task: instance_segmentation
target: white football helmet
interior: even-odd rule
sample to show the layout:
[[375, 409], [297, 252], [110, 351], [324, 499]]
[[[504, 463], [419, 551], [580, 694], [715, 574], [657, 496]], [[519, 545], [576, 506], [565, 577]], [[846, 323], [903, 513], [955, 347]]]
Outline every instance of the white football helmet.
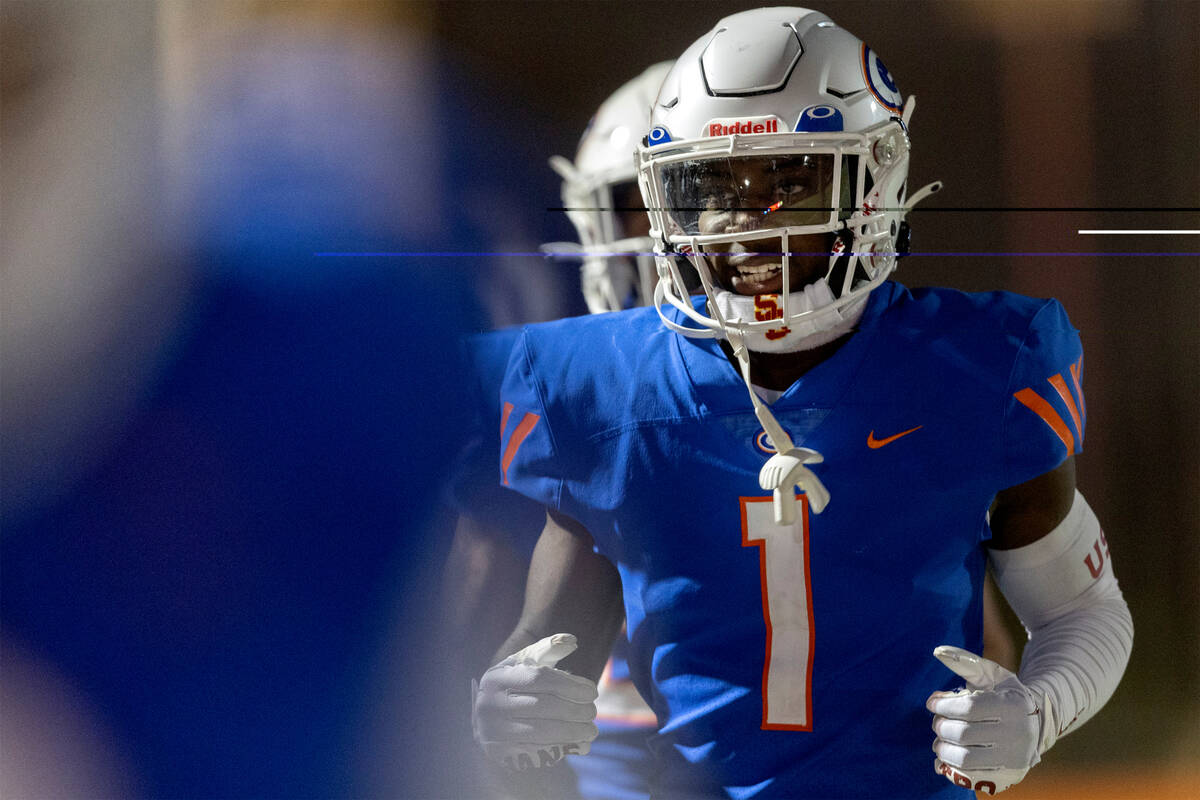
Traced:
[[[666, 77], [652, 111], [649, 132], [638, 149], [639, 182], [650, 214], [659, 278], [654, 301], [667, 326], [689, 336], [729, 338], [753, 349], [800, 349], [806, 345], [768, 342], [787, 334], [793, 341], [854, 323], [868, 293], [888, 276], [907, 247], [906, 211], [941, 185], [930, 184], [905, 202], [909, 154], [908, 123], [915, 101], [905, 102], [894, 80], [872, 49], [821, 13], [801, 8], [762, 8], [728, 16], [684, 52]], [[713, 254], [742, 254], [749, 263], [739, 275], [758, 286], [782, 273], [781, 287], [752, 300], [721, 289], [713, 269]], [[806, 286], [790, 286], [789, 259], [802, 255], [788, 241], [821, 233], [821, 259], [829, 255], [824, 277]], [[709, 298], [706, 314], [693, 309], [680, 267], [691, 261]], [[669, 302], [700, 327], [677, 325], [663, 314], [663, 302]]]
[[581, 137], [574, 163], [560, 156], [551, 157], [550, 166], [563, 177], [562, 200], [579, 238], [579, 243], [553, 243], [543, 248], [557, 254], [568, 252], [582, 256], [582, 288], [589, 312], [596, 313], [649, 304], [657, 278], [651, 238], [631, 233], [628, 222], [645, 220], [638, 188], [635, 151], [639, 140], [647, 130], [651, 106], [671, 62], [655, 64], [616, 90], [599, 108]]

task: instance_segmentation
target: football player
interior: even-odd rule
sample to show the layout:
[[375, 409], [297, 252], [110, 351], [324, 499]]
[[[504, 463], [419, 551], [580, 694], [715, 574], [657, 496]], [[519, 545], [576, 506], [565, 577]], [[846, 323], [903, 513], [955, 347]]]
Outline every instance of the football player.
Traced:
[[[682, 55], [663, 82], [639, 156], [639, 176], [658, 253], [655, 307], [528, 326], [514, 345], [502, 391], [501, 482], [548, 507], [546, 525], [534, 551], [521, 620], [502, 650], [513, 654], [482, 676], [473, 711], [490, 749], [530, 768], [585, 749], [593, 734], [591, 694], [624, 613], [633, 679], [657, 714], [655, 797], [959, 797], [1000, 791], [1020, 781], [1058, 739], [1086, 722], [1111, 696], [1128, 660], [1133, 628], [1099, 524], [1075, 485], [1074, 455], [1082, 448], [1085, 418], [1081, 341], [1058, 302], [1007, 294], [907, 288], [888, 280], [907, 242], [906, 212], [938, 185], [908, 193], [909, 127], [914, 107], [874, 51], [820, 12], [772, 7], [727, 16]], [[981, 657], [981, 586], [989, 560], [999, 587], [1030, 633], [1017, 674]], [[705, 294], [690, 297], [681, 266], [696, 269]]]
[[[601, 313], [650, 303], [656, 275], [648, 224], [637, 183], [634, 148], [647, 129], [650, 108], [671, 62], [652, 65], [602, 102], [581, 139], [573, 162], [557, 155], [549, 163], [563, 179], [562, 198], [580, 242], [548, 244], [544, 249], [552, 255], [582, 259], [581, 286], [590, 312]], [[506, 601], [511, 593], [519, 599], [524, 567], [543, 527], [545, 512], [538, 503], [496, 486], [496, 456], [482, 442], [494, 443], [503, 412], [499, 404], [500, 385], [512, 345], [521, 330], [510, 328], [474, 337], [469, 343], [469, 355], [477, 384], [477, 406], [484, 411], [483, 434], [454, 488], [454, 504], [461, 510], [445, 584], [451, 586], [456, 628], [480, 630], [479, 616], [507, 617], [501, 637], [508, 633], [517, 614]], [[637, 692], [630, 678], [621, 646], [616, 647], [599, 682], [596, 719], [598, 737], [591, 743], [588, 758], [569, 756], [569, 772], [555, 776], [547, 790], [557, 798], [580, 796], [588, 800], [631, 800], [648, 797], [651, 758], [645, 742], [657, 723], [653, 712]], [[472, 576], [468, 585], [460, 577], [465, 574]]]
[[603, 102], [587, 126], [578, 145], [574, 162], [560, 156], [551, 157], [549, 164], [563, 179], [561, 196], [568, 216], [580, 241], [548, 243], [542, 250], [555, 257], [581, 257], [581, 287], [589, 312], [600, 313], [649, 304], [657, 280], [647, 217], [642, 206], [635, 165], [635, 152], [638, 139], [643, 136], [651, 105], [671, 63], [663, 62], [650, 67]]

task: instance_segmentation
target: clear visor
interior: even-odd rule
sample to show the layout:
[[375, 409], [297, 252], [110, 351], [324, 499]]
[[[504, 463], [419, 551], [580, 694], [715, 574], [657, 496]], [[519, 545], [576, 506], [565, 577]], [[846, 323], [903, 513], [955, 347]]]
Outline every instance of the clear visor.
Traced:
[[838, 161], [833, 153], [808, 153], [706, 158], [681, 161], [661, 166], [661, 174], [667, 218], [675, 229], [671, 233], [703, 236], [741, 233], [770, 228], [832, 225], [848, 214], [851, 197], [846, 169], [838, 179]]

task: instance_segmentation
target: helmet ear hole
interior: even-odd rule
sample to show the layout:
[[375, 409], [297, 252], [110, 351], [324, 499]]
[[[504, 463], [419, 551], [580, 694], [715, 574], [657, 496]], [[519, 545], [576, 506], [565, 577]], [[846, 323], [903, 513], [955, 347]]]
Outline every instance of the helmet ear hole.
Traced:
[[[896, 248], [896, 257], [899, 258], [909, 255], [911, 250], [911, 228], [908, 221], [900, 222], [895, 234]], [[894, 221], [893, 228], [896, 228]]]

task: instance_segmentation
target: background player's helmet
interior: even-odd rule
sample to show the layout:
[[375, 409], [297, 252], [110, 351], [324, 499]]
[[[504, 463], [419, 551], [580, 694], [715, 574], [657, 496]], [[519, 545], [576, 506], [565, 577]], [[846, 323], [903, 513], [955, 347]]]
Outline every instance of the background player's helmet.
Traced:
[[[786, 324], [796, 330], [823, 330], [822, 320], [842, 318], [888, 276], [906, 245], [906, 182], [909, 159], [907, 124], [914, 102], [906, 104], [892, 76], [869, 47], [821, 13], [799, 8], [763, 8], [730, 15], [685, 51], [665, 79], [651, 114], [649, 133], [638, 150], [639, 179], [651, 220], [660, 282], [654, 302], [660, 313], [665, 299], [702, 327], [678, 326], [663, 316], [669, 327], [692, 336], [758, 335]], [[720, 312], [711, 264], [712, 246], [751, 242], [750, 251], [779, 254], [783, 274], [782, 313], [738, 320]], [[830, 290], [818, 296], [788, 282], [789, 237], [826, 233], [830, 257], [824, 280]], [[697, 269], [709, 299], [707, 314], [692, 309], [679, 268], [688, 261]], [[787, 186], [751, 186], [742, 169], [756, 162], [761, 175], [792, 175]], [[740, 222], [715, 230], [703, 220], [706, 209], [740, 210]], [[941, 187], [937, 184], [922, 190], [916, 200]]]
[[[560, 156], [551, 157], [550, 164], [563, 178], [562, 197], [569, 218], [577, 231], [583, 262], [581, 276], [584, 296], [590, 313], [612, 311], [650, 303], [656, 279], [652, 239], [632, 233], [629, 222], [644, 224], [645, 215], [638, 189], [635, 150], [648, 125], [650, 109], [671, 61], [653, 65], [615, 91], [598, 109], [581, 138], [574, 163]], [[561, 253], [568, 246], [557, 243], [546, 247]]]

